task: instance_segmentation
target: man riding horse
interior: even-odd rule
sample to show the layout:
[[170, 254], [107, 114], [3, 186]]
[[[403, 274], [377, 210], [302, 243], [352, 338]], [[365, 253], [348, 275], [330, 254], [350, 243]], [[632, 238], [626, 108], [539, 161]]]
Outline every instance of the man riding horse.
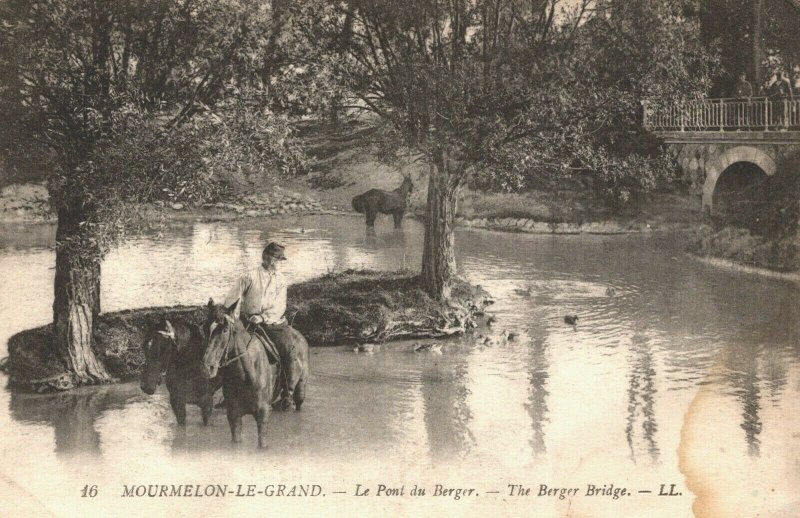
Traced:
[[290, 367], [296, 359], [297, 352], [292, 345], [292, 331], [285, 317], [287, 301], [287, 284], [279, 268], [280, 262], [286, 260], [285, 247], [271, 241], [262, 251], [262, 262], [260, 266], [244, 273], [229, 292], [225, 302], [226, 307], [236, 304], [234, 316], [241, 319], [247, 326], [258, 331], [262, 338], [271, 360], [279, 363], [282, 394], [281, 399], [284, 409], [290, 404], [293, 387], [287, 386], [285, 369]]

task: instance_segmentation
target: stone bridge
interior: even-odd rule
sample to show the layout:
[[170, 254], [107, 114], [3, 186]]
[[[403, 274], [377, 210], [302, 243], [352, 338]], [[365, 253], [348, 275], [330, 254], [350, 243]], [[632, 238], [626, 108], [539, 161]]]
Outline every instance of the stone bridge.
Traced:
[[709, 210], [713, 208], [721, 179], [745, 171], [748, 165], [752, 171], [754, 166], [764, 175], [770, 176], [774, 175], [781, 160], [795, 154], [800, 154], [800, 131], [749, 131], [731, 132], [686, 131], [682, 132], [656, 132], [672, 150], [684, 174], [690, 181], [696, 194], [701, 194], [703, 208]]
[[688, 102], [681, 106], [661, 106], [652, 102], [643, 102], [644, 126], [663, 139], [676, 157], [685, 176], [691, 183], [696, 194], [701, 195], [703, 208], [709, 210], [713, 208], [722, 194], [733, 193], [761, 177], [774, 175], [784, 158], [800, 154], [800, 100], [752, 99], [707, 99]]

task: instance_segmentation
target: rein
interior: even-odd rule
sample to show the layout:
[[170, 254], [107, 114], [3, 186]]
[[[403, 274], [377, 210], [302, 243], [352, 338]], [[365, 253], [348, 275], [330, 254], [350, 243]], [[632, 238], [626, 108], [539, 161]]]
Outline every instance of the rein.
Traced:
[[[157, 361], [160, 367], [159, 372], [160, 376], [165, 376], [170, 366], [172, 361], [173, 351], [169, 351], [169, 353], [167, 356], [166, 361], [162, 363], [161, 358], [161, 349], [159, 349], [159, 353], [157, 357]], [[170, 344], [175, 343], [173, 339], [170, 338]], [[152, 347], [152, 337], [150, 340], [150, 347]]]
[[222, 358], [224, 361], [219, 364], [218, 368], [222, 368], [227, 366], [238, 360], [242, 357], [248, 352], [250, 344], [254, 340], [254, 335], [251, 335], [250, 339], [242, 352], [229, 359], [225, 360], [225, 356], [230, 348], [231, 342], [235, 333], [232, 328], [229, 333], [228, 339], [223, 349]]

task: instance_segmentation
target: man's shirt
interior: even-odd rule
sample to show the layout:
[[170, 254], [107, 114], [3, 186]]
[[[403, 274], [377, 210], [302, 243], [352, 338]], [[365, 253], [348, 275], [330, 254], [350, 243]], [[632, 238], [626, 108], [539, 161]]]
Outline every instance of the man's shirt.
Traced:
[[272, 269], [268, 270], [260, 266], [243, 274], [231, 290], [226, 299], [225, 305], [229, 306], [239, 299], [235, 315], [238, 319], [241, 312], [248, 318], [253, 315], [260, 315], [266, 324], [281, 324], [286, 322], [284, 315], [287, 302], [287, 285], [282, 274]]

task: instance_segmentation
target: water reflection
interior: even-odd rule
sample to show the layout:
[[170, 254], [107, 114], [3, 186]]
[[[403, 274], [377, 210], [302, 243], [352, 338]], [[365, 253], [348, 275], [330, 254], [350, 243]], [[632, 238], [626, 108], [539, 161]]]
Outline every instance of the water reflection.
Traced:
[[787, 384], [787, 370], [785, 366], [786, 360], [780, 352], [773, 349], [770, 349], [764, 352], [764, 374], [763, 376], [769, 389], [770, 400], [775, 404], [779, 403], [782, 394]]
[[50, 395], [10, 394], [10, 410], [13, 417], [20, 421], [51, 426], [54, 430], [55, 452], [59, 455], [67, 456], [87, 453], [97, 455], [101, 454], [101, 437], [96, 426], [97, 419], [106, 411], [123, 408], [136, 394], [128, 390], [121, 390], [117, 387], [107, 386], [79, 389], [65, 393]]
[[528, 373], [529, 390], [528, 402], [526, 407], [530, 416], [532, 433], [530, 444], [534, 457], [538, 457], [546, 452], [545, 435], [544, 426], [547, 421], [548, 406], [547, 401], [549, 394], [547, 387], [549, 363], [547, 356], [546, 341], [541, 334], [542, 328], [536, 328], [529, 331], [532, 337], [529, 345], [530, 356], [528, 364], [529, 368]]
[[658, 462], [659, 450], [655, 437], [658, 427], [654, 410], [654, 405], [656, 393], [656, 373], [652, 350], [652, 345], [648, 337], [643, 333], [635, 333], [631, 339], [631, 371], [629, 376], [628, 399], [628, 412], [625, 431], [627, 440], [630, 449], [631, 459], [635, 464], [637, 457], [635, 445], [637, 420], [641, 417], [641, 431], [646, 450], [652, 462]]
[[441, 366], [435, 363], [432, 367], [425, 370], [421, 381], [421, 391], [424, 404], [424, 419], [427, 436], [430, 459], [435, 462], [467, 456], [475, 442], [469, 427], [472, 416], [466, 401], [471, 392], [468, 386], [468, 371], [465, 355], [459, 355]]
[[759, 386], [758, 367], [759, 352], [757, 347], [749, 346], [735, 345], [727, 352], [725, 365], [726, 371], [725, 377], [727, 382], [732, 388], [733, 394], [741, 406], [741, 422], [739, 426], [744, 430], [748, 453], [752, 456], [760, 456], [761, 442], [759, 437], [762, 431], [763, 424], [759, 416], [761, 408], [760, 400], [761, 396], [761, 390]]

